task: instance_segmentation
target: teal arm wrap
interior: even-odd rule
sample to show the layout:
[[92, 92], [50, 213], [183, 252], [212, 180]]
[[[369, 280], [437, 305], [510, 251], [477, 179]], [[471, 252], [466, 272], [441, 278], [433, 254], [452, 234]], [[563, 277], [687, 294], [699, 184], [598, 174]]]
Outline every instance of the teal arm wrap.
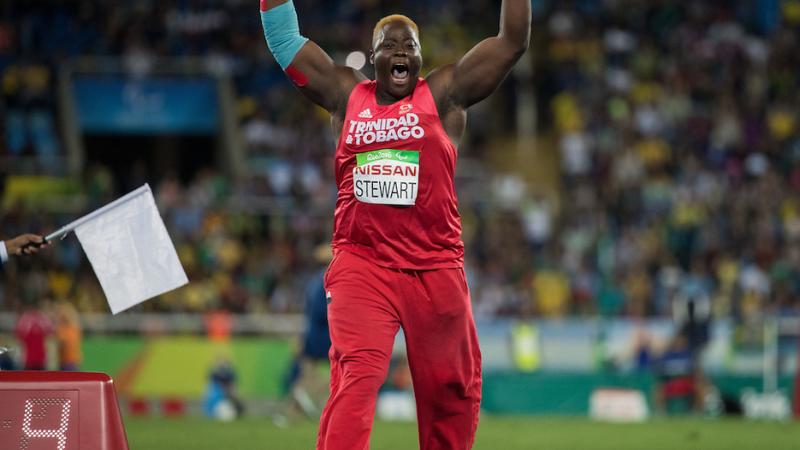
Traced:
[[261, 11], [261, 17], [264, 33], [269, 49], [283, 70], [285, 70], [290, 64], [303, 45], [308, 39], [300, 35], [297, 15], [292, 0], [288, 2], [266, 11]]

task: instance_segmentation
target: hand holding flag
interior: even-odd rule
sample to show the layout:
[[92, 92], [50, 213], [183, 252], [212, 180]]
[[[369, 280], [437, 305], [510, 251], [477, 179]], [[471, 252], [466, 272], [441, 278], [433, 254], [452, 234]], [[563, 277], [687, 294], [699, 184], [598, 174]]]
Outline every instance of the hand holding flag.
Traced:
[[71, 230], [75, 232], [99, 280], [113, 315], [154, 297], [187, 284], [188, 280], [178, 258], [176, 251], [158, 211], [149, 184], [144, 186], [48, 235], [46, 241], [65, 237]]

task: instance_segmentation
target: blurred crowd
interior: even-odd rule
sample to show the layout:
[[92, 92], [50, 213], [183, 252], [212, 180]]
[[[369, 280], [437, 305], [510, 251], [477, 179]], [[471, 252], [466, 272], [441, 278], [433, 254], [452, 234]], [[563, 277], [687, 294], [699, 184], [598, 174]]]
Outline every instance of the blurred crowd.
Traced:
[[677, 300], [691, 301], [717, 315], [753, 320], [767, 313], [797, 312], [800, 307], [800, 139], [798, 108], [800, 55], [797, 51], [800, 10], [799, 2], [620, 2], [605, 10], [556, 9], [541, 24], [540, 94], [544, 92], [561, 157], [563, 196], [557, 229], [546, 241], [556, 268], [540, 281], [543, 288], [561, 281], [565, 298], [551, 298], [554, 312], [592, 307], [604, 314], [637, 316], [670, 314]]
[[[315, 249], [328, 243], [332, 230], [332, 213], [336, 195], [330, 155], [333, 145], [327, 114], [299, 97], [266, 50], [256, 2], [236, 0], [144, 2], [125, 4], [108, 1], [33, 1], [5, 3], [0, 10], [0, 63], [4, 138], [0, 147], [0, 174], [11, 175], [11, 167], [24, 169], [22, 174], [62, 174], [66, 164], [53, 163], [65, 151], [58, 141], [56, 79], [60, 65], [81, 57], [118, 57], [128, 77], [146, 77], [162, 58], [198, 60], [214, 73], [232, 78], [236, 89], [241, 136], [247, 151], [247, 172], [241, 179], [231, 179], [214, 167], [199, 171], [186, 180], [171, 172], [157, 176], [147, 171], [147, 165], [136, 161], [126, 173], [114, 173], [106, 166], [89, 161], [75, 192], [82, 193], [79, 207], [69, 212], [45, 213], [34, 205], [6, 202], [0, 220], [4, 234], [23, 229], [46, 232], [71, 221], [76, 213], [98, 207], [146, 181], [153, 186], [160, 209], [191, 281], [189, 286], [139, 308], [160, 311], [203, 311], [220, 308], [236, 312], [295, 312], [302, 309], [305, 283], [320, 267], [313, 257]], [[467, 48], [470, 37], [457, 25], [464, 13], [476, 20], [478, 2], [448, 2], [431, 8], [423, 2], [406, 5], [401, 3], [296, 1], [304, 31], [340, 61], [347, 50], [367, 47], [372, 25], [387, 9], [401, 8], [423, 21], [449, 6], [457, 6], [427, 33], [438, 36], [425, 51], [442, 59]], [[16, 310], [41, 299], [68, 299], [84, 311], [105, 311], [104, 299], [88, 263], [74, 238], [61, 241], [39, 259], [19, 259], [0, 283], [0, 310]]]
[[[580, 0], [565, 2], [534, 0], [534, 27], [531, 57], [542, 152], [556, 154], [560, 176], [553, 195], [532, 195], [527, 179], [493, 170], [485, 153], [492, 140], [509, 137], [514, 120], [474, 120], [461, 151], [461, 167], [457, 179], [467, 255], [466, 265], [478, 317], [595, 315], [641, 317], [671, 315], [688, 301], [720, 317], [757, 318], [766, 312], [798, 310], [800, 303], [800, 123], [798, 89], [800, 2], [759, 0], [716, 2]], [[139, 308], [160, 311], [202, 311], [221, 308], [236, 312], [292, 312], [302, 309], [304, 286], [319, 267], [312, 254], [331, 237], [334, 195], [329, 120], [324, 112], [299, 99], [265, 49], [254, 0], [180, 0], [135, 2], [26, 0], [0, 6], [0, 64], [4, 138], [0, 147], [0, 174], [11, 157], [63, 153], [57, 137], [54, 76], [58, 65], [70, 58], [87, 55], [120, 57], [131, 76], [145, 76], [162, 57], [195, 57], [234, 80], [249, 171], [242, 179], [231, 179], [215, 168], [198, 172], [188, 181], [167, 173], [151, 183], [191, 285]], [[426, 67], [452, 60], [480, 38], [496, 32], [496, 3], [478, 0], [426, 2], [296, 0], [302, 30], [342, 63], [348, 51], [366, 48], [374, 21], [387, 12], [404, 11], [419, 22]], [[106, 310], [100, 289], [75, 239], [67, 239], [36, 260], [24, 261], [0, 282], [0, 310], [14, 310], [36, 298], [69, 299], [81, 310]], [[70, 219], [67, 215], [43, 214], [23, 204], [4, 209], [0, 222], [3, 234], [54, 229]], [[90, 164], [80, 181], [87, 208], [108, 201], [132, 186], [119, 185], [106, 167]], [[514, 102], [493, 101], [474, 111], [483, 117], [512, 117]], [[514, 98], [514, 82], [508, 82], [496, 97]], [[44, 163], [33, 170], [59, 170]]]

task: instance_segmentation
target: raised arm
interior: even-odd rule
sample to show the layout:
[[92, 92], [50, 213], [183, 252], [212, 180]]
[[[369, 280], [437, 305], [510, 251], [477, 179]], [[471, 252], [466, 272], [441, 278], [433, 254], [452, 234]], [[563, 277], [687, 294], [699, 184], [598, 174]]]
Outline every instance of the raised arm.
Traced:
[[300, 35], [296, 12], [292, 0], [261, 0], [260, 5], [262, 24], [269, 49], [286, 74], [305, 96], [328, 111], [332, 114], [343, 112], [346, 105], [347, 97], [354, 85], [365, 78], [361, 72], [345, 66], [338, 65], [315, 43]]
[[475, 46], [456, 63], [445, 67], [431, 73], [429, 79], [433, 89], [439, 90], [446, 97], [446, 102], [452, 105], [465, 108], [482, 100], [492, 93], [499, 85], [529, 46], [531, 25], [531, 0], [503, 0], [501, 8], [500, 28], [497, 36], [485, 39]]

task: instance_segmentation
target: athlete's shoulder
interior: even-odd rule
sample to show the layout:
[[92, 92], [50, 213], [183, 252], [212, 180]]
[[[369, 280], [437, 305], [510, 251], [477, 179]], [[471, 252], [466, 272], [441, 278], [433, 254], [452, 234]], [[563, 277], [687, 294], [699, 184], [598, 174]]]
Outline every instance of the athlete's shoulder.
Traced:
[[421, 91], [429, 90], [429, 85], [426, 79], [422, 77], [419, 77], [417, 81], [416, 85], [414, 89], [414, 95]]
[[376, 80], [368, 79], [364, 79], [359, 82], [356, 86], [356, 88], [359, 88], [363, 90], [374, 90], [377, 84]]
[[350, 86], [347, 92], [346, 98], [347, 110], [351, 110], [355, 106], [368, 102], [371, 97], [370, 93], [374, 91], [374, 81], [368, 79], [364, 79]]
[[434, 98], [431, 91], [430, 85], [427, 80], [423, 78], [419, 78], [410, 99], [411, 102], [428, 109], [435, 113], [436, 106]]
[[363, 79], [353, 85], [349, 91], [349, 98], [351, 99], [354, 97], [368, 95], [370, 92], [375, 90], [376, 82], [370, 79]]
[[436, 104], [440, 106], [444, 105], [449, 97], [450, 86], [452, 82], [455, 64], [448, 64], [436, 68], [429, 73], [425, 79], [432, 96]]
[[446, 89], [452, 80], [455, 66], [455, 64], [448, 64], [446, 65], [440, 66], [432, 70], [425, 78], [426, 81], [432, 91], [439, 89]]
[[362, 72], [352, 68], [344, 66], [336, 66], [336, 72], [339, 83], [339, 93], [335, 109], [330, 112], [333, 116], [343, 120], [349, 105], [353, 97], [353, 93], [357, 90], [358, 86], [369, 80]]

